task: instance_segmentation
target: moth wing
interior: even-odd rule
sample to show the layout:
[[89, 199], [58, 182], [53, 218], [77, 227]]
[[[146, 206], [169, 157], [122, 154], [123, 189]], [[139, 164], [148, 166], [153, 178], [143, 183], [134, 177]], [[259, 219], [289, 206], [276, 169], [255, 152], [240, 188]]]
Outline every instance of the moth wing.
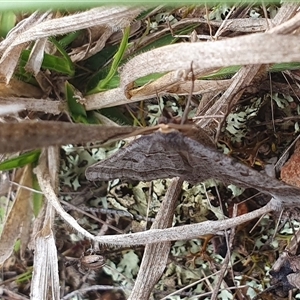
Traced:
[[176, 177], [180, 177], [192, 183], [198, 183], [208, 179], [213, 178], [242, 187], [249, 187], [257, 189], [264, 193], [268, 193], [286, 203], [295, 203], [299, 201], [300, 189], [288, 185], [253, 169], [222, 153], [215, 149], [189, 138], [178, 132], [163, 133], [159, 132], [141, 137], [130, 144], [109, 158], [93, 165], [87, 169], [86, 174], [88, 180], [110, 180], [118, 178], [123, 179], [131, 179], [143, 181]]
[[251, 168], [235, 159], [222, 153], [215, 149], [204, 145], [187, 137], [184, 136], [185, 144], [189, 146], [188, 152], [190, 153], [191, 161], [194, 167], [193, 172], [187, 180], [193, 182], [199, 182], [205, 179], [213, 178], [242, 187], [250, 187], [261, 191], [261, 192], [270, 194], [284, 203], [299, 203], [300, 197], [300, 189], [289, 185], [283, 182], [269, 176], [263, 172], [260, 172]]
[[[130, 179], [144, 181], [149, 181], [160, 178], [160, 179], [176, 177], [185, 177], [187, 173], [193, 172], [190, 166], [186, 165], [185, 156], [181, 156], [178, 152], [169, 142], [169, 134], [156, 132], [147, 136], [143, 136], [133, 142], [110, 157], [88, 168], [87, 167], [86, 175], [87, 179], [92, 181], [99, 180], [110, 180], [118, 178], [123, 179]], [[176, 134], [180, 134], [181, 140], [183, 136], [179, 133]]]

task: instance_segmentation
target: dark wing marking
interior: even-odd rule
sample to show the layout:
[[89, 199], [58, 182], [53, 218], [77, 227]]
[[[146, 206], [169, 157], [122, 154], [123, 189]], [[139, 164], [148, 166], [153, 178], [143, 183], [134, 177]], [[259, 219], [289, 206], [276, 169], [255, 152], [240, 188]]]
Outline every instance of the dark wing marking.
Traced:
[[[192, 171], [192, 167], [186, 163], [186, 145], [182, 144], [181, 143], [182, 153], [178, 154], [178, 147], [173, 148], [169, 141], [172, 140], [173, 133], [164, 134], [159, 132], [154, 133], [146, 136], [143, 136], [136, 140], [107, 159], [95, 164], [87, 169], [86, 176], [88, 180], [111, 180], [116, 178], [125, 179], [130, 179], [148, 181], [160, 178], [185, 177]], [[182, 140], [183, 135], [177, 132], [176, 133], [182, 138], [178, 140], [179, 144]]]

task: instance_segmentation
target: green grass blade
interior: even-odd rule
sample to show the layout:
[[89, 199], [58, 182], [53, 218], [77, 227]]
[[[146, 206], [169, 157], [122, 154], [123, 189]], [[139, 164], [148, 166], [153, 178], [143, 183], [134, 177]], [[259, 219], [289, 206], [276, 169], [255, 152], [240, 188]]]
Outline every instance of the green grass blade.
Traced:
[[128, 46], [128, 40], [130, 31], [130, 27], [128, 27], [124, 30], [124, 34], [119, 48], [115, 55], [110, 69], [107, 75], [104, 79], [100, 81], [96, 87], [87, 94], [91, 94], [103, 91], [107, 89], [107, 86], [114, 76], [115, 75], [124, 55], [125, 52]]
[[11, 159], [9, 159], [1, 163], [0, 164], [0, 171], [6, 171], [21, 167], [22, 167], [30, 163], [35, 163], [38, 161], [41, 151], [39, 150], [34, 150], [36, 151], [27, 152], [16, 157]]
[[66, 35], [60, 39], [59, 38], [58, 42], [64, 49], [70, 45], [73, 41], [81, 35], [83, 34], [83, 31], [75, 31], [77, 32], [72, 32]]
[[0, 37], [5, 38], [7, 34], [15, 25], [16, 21], [16, 17], [15, 13], [11, 11], [7, 11], [0, 14]]
[[[33, 212], [35, 217], [37, 217], [42, 207], [44, 202], [43, 197], [44, 197], [42, 193], [33, 193]], [[36, 177], [33, 173], [33, 186], [32, 186], [34, 190], [40, 191], [41, 190]]]
[[73, 120], [76, 122], [87, 124], [88, 123], [87, 118], [87, 114], [83, 105], [78, 101], [78, 97], [76, 96], [75, 89], [70, 83], [66, 82], [65, 86], [65, 90], [66, 98], [69, 110], [69, 112]]
[[[42, 68], [57, 72], [65, 75], [72, 76], [74, 75], [74, 67], [64, 58], [51, 55], [44, 53], [44, 58], [42, 64]], [[23, 68], [28, 60], [30, 54], [30, 50], [24, 50], [21, 55], [20, 66], [20, 71], [21, 75], [28, 73]]]
[[52, 37], [48, 39], [55, 45], [57, 49], [63, 57], [65, 61], [65, 62], [68, 67], [70, 74], [68, 75], [73, 76], [75, 72], [75, 68], [73, 63], [69, 56], [63, 47], [55, 38]]

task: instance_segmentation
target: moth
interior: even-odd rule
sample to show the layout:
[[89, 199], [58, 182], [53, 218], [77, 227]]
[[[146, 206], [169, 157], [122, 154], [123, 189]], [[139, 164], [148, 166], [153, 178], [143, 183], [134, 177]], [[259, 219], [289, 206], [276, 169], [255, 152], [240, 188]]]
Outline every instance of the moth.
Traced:
[[92, 181], [99, 180], [110, 180], [118, 178], [123, 179], [132, 179], [142, 181], [150, 181], [156, 179], [179, 177], [193, 184], [201, 182], [211, 178], [217, 179], [226, 183], [231, 183], [241, 187], [250, 187], [271, 195], [282, 203], [292, 205], [297, 205], [300, 200], [300, 189], [290, 186], [263, 173], [252, 169], [233, 158], [225, 155], [206, 143], [201, 142], [199, 139], [195, 138], [195, 128], [193, 136], [187, 136], [181, 126], [177, 127], [171, 124], [160, 128], [148, 135], [139, 138], [110, 157], [87, 168], [86, 173], [87, 179]]

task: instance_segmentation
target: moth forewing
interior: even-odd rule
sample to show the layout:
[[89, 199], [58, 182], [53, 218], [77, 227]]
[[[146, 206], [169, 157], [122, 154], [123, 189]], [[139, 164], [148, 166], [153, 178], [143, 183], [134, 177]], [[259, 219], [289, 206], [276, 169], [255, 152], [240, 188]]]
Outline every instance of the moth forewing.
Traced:
[[86, 169], [86, 175], [87, 179], [92, 181], [97, 180], [130, 179], [144, 181], [148, 181], [167, 178], [180, 177], [193, 183], [202, 181], [209, 178], [207, 173], [200, 175], [194, 168], [194, 159], [192, 149], [197, 142], [178, 131], [181, 130], [185, 133], [194, 134], [194, 127], [189, 125], [181, 125], [171, 124], [165, 125], [159, 126], [159, 130], [151, 134], [143, 136], [132, 142], [126, 147], [120, 150], [110, 157]]
[[[153, 133], [139, 138], [107, 159], [95, 164], [87, 169], [86, 176], [88, 180], [97, 180], [128, 179], [143, 181], [148, 181], [167, 178], [179, 177], [193, 184], [202, 182], [207, 179], [213, 178], [229, 184], [231, 183], [243, 187], [250, 187], [271, 195], [284, 203], [295, 202], [298, 194], [300, 196], [300, 189], [295, 188], [288, 185], [253, 169], [239, 162], [235, 159], [226, 155], [211, 147], [193, 139], [176, 130], [168, 131], [157, 131]], [[291, 199], [288, 198], [289, 194]]]

